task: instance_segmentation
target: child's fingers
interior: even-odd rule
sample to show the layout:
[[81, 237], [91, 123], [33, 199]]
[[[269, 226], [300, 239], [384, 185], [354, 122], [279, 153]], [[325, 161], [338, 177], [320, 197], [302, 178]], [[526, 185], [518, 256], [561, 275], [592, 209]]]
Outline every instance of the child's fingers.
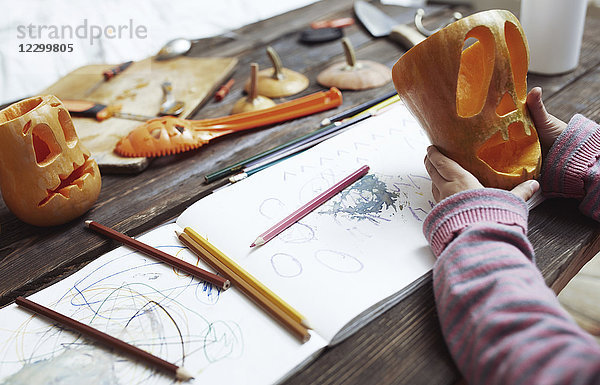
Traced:
[[438, 188], [435, 184], [432, 184], [432, 194], [434, 198], [435, 201], [438, 202], [442, 199], [440, 199], [441, 195], [440, 191]]
[[511, 190], [512, 193], [520, 197], [525, 201], [529, 200], [532, 196], [539, 188], [539, 183], [535, 180], [528, 180], [518, 185]]
[[539, 87], [534, 87], [528, 94], [526, 99], [526, 103], [535, 125], [537, 126], [549, 123], [549, 116], [545, 107], [542, 101], [542, 89]]
[[429, 157], [426, 157], [424, 162], [426, 170], [428, 173], [434, 186], [443, 183], [448, 181], [442, 177], [436, 168], [431, 161]]
[[427, 150], [427, 157], [431, 163], [433, 167], [444, 180], [449, 181], [454, 180], [461, 177], [466, 173], [464, 169], [457, 163], [451, 159], [445, 156], [434, 146], [429, 146]]

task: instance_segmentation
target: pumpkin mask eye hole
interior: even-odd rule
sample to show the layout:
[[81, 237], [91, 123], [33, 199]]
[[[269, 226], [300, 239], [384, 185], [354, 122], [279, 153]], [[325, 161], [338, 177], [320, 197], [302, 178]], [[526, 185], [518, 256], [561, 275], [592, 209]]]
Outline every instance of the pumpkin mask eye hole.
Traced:
[[69, 148], [73, 148], [76, 144], [78, 139], [74, 126], [70, 117], [66, 110], [60, 109], [58, 113], [58, 118], [59, 122], [64, 134], [65, 139]]
[[463, 50], [461, 54], [456, 93], [456, 98], [457, 114], [461, 117], [466, 118], [474, 116], [481, 112], [485, 103], [494, 68], [495, 46], [495, 42], [492, 32], [486, 26], [478, 26], [469, 31], [465, 37], [465, 42], [468, 43], [475, 39], [475, 41]]
[[47, 165], [56, 159], [61, 152], [61, 149], [57, 141], [51, 128], [46, 124], [42, 123], [35, 126], [32, 131], [32, 142], [37, 164], [41, 166]]
[[528, 65], [528, 57], [527, 48], [518, 27], [514, 24], [507, 21], [504, 26], [505, 39], [509, 53], [513, 79], [515, 86], [516, 95], [519, 100], [525, 100], [527, 91], [526, 80]]

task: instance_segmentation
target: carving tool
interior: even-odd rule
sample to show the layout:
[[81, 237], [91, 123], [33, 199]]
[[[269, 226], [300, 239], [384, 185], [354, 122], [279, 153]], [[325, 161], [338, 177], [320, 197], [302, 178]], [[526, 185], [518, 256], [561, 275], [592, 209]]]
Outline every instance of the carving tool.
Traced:
[[354, 24], [355, 21], [354, 18], [348, 17], [344, 17], [346, 18], [341, 18], [329, 20], [324, 20], [312, 22], [310, 25], [312, 29], [333, 28], [340, 28], [349, 26]]
[[122, 105], [106, 105], [83, 100], [72, 100], [66, 99], [62, 101], [65, 106], [72, 116], [93, 118], [99, 121], [103, 121], [109, 118], [114, 117], [125, 119], [141, 121], [145, 122], [156, 117], [154, 116], [146, 116], [121, 112]]
[[172, 117], [155, 118], [136, 128], [117, 143], [115, 150], [120, 155], [130, 157], [154, 157], [179, 153], [197, 148], [207, 143], [214, 138], [234, 132], [273, 124], [316, 113], [339, 106], [342, 102], [342, 94], [337, 88], [331, 88], [330, 90], [318, 92], [262, 110], [247, 112], [218, 118], [199, 120], [188, 120]]
[[179, 380], [184, 381], [193, 379], [191, 373], [184, 368], [164, 360], [122, 340], [118, 339], [95, 328], [59, 313], [42, 305], [20, 296], [15, 300], [16, 304], [29, 310], [35, 313], [43, 316], [61, 325], [78, 332], [85, 336], [94, 340], [109, 348], [126, 354], [133, 358], [143, 361], [155, 367], [171, 373]]
[[185, 102], [175, 100], [175, 99], [172, 93], [173, 88], [170, 82], [166, 81], [161, 84], [161, 86], [163, 93], [163, 97], [159, 112], [159, 115], [164, 116], [166, 115], [171, 116], [177, 116], [181, 114], [184, 110]]
[[84, 97], [88, 96], [101, 86], [103, 84], [122, 72], [130, 66], [134, 61], [128, 61], [103, 72], [103, 78], [90, 88], [84, 93]]
[[221, 101], [229, 92], [231, 88], [235, 82], [236, 81], [232, 78], [222, 86], [220, 88], [215, 94], [215, 101]]
[[298, 221], [330, 199], [368, 173], [369, 169], [369, 166], [365, 165], [360, 168], [333, 185], [311, 200], [299, 208], [282, 220], [257, 237], [255, 241], [250, 246], [250, 248], [263, 245], [273, 238]]

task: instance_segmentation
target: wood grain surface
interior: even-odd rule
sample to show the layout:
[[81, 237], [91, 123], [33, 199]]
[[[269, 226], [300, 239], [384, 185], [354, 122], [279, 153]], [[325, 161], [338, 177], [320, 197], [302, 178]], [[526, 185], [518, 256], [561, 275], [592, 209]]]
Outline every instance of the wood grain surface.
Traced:
[[[86, 100], [107, 105], [121, 105], [121, 112], [152, 117], [158, 116], [163, 97], [162, 82], [171, 82], [173, 95], [176, 101], [182, 101], [185, 105], [180, 117], [188, 118], [211, 98], [215, 92], [227, 79], [236, 68], [237, 59], [225, 57], [179, 57], [165, 61], [157, 61], [151, 57], [134, 63], [121, 73], [109, 81], [102, 83], [102, 73], [115, 65], [100, 64], [83, 66], [71, 72], [46, 89], [40, 94], [54, 94], [60, 99]], [[100, 122], [89, 118], [73, 117], [73, 122], [81, 142], [89, 149], [100, 168], [101, 173], [134, 173], [142, 171], [149, 165], [150, 160], [143, 157], [121, 157], [113, 151], [119, 140], [144, 122], [114, 117]], [[101, 86], [94, 89], [99, 81]], [[90, 88], [95, 90], [87, 95]]]
[[[99, 200], [86, 215], [65, 225], [49, 228], [37, 228], [22, 223], [0, 203], [0, 305], [11, 303], [19, 295], [28, 295], [70, 274], [97, 257], [119, 245], [85, 229], [84, 220], [93, 219], [133, 237], [175, 217], [189, 205], [210, 192], [213, 185], [203, 185], [204, 175], [316, 129], [321, 119], [394, 89], [391, 83], [378, 89], [343, 93], [345, 103], [336, 109], [271, 127], [259, 128], [222, 137], [195, 151], [154, 160], [145, 171], [134, 175], [105, 175]], [[353, 336], [335, 347], [327, 349], [320, 357], [287, 380], [285, 384], [454, 384], [460, 376], [446, 349], [437, 320], [430, 276], [422, 282], [414, 293], [370, 323]], [[237, 30], [237, 38], [214, 46], [194, 46], [189, 55], [200, 57], [222, 56], [238, 58], [239, 62], [232, 91], [220, 102], [210, 101], [193, 116], [197, 119], [227, 115], [235, 101], [244, 95], [241, 90], [249, 74], [249, 64], [256, 61], [262, 69], [271, 65], [264, 49], [271, 44], [281, 57], [284, 66], [303, 73], [311, 79], [310, 87], [298, 96], [321, 90], [315, 80], [321, 70], [344, 56], [340, 41], [307, 46], [298, 41], [299, 32], [309, 27], [310, 21], [352, 16], [352, 0], [323, 0], [308, 6]], [[598, 224], [580, 214], [575, 201], [554, 198], [543, 203], [531, 212], [529, 234], [536, 251], [538, 264], [548, 284], [557, 289], [574, 274], [571, 267], [580, 264], [600, 249]], [[574, 72], [552, 77], [529, 75], [529, 88], [540, 84], [544, 89], [544, 99], [550, 112], [565, 120], [579, 111], [595, 121], [600, 121], [600, 21], [588, 16], [580, 65]], [[373, 39], [359, 22], [344, 29], [345, 36], [351, 40], [358, 59], [367, 58], [392, 66], [405, 50], [386, 38]], [[392, 17], [398, 16], [402, 10], [393, 6], [380, 6]], [[440, 20], [433, 18], [426, 21], [433, 25]]]

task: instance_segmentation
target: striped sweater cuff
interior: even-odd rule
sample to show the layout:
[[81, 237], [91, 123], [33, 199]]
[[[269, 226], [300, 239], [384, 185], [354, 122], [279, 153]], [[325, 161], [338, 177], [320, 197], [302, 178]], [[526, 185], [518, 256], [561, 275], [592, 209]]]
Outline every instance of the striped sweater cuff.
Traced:
[[582, 198], [585, 194], [584, 180], [589, 170], [597, 160], [600, 155], [600, 132], [599, 125], [577, 113], [570, 121], [566, 129], [556, 140], [549, 152], [544, 162], [540, 182], [544, 195], [552, 197]]
[[491, 222], [519, 226], [525, 235], [527, 231], [528, 208], [526, 204], [522, 199], [507, 191], [498, 189], [486, 188], [463, 191], [453, 195], [443, 200], [429, 213], [424, 222], [423, 227], [424, 234], [429, 243], [432, 250], [436, 257], [440, 255], [449, 243], [469, 225], [480, 222]]

